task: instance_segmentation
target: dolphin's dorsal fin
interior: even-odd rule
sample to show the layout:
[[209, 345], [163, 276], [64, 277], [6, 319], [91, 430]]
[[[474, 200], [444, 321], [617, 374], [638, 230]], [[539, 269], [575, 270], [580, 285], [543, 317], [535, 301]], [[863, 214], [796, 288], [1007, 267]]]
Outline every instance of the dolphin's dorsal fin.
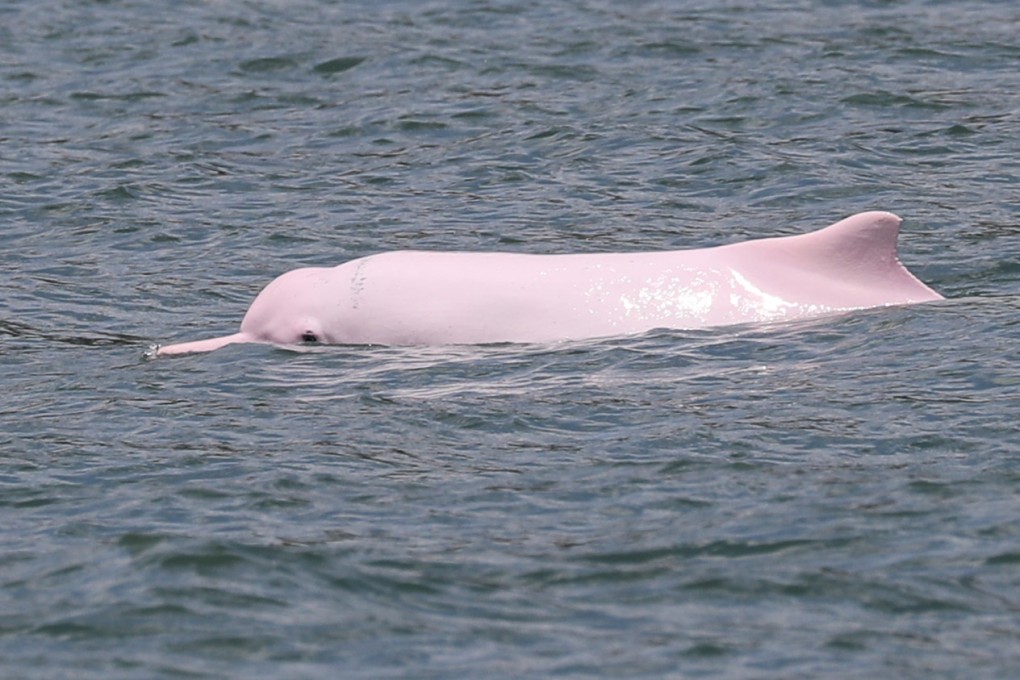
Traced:
[[858, 274], [883, 275], [890, 270], [900, 266], [897, 250], [899, 228], [902, 220], [892, 213], [875, 211], [856, 214], [817, 231], [790, 239], [791, 243], [804, 250], [814, 262], [825, 263], [826, 268], [840, 268], [852, 276]]
[[[856, 214], [817, 231], [806, 234], [768, 239], [734, 245], [761, 262], [748, 264], [763, 277], [772, 276], [776, 284], [788, 290], [791, 297], [809, 300], [816, 294], [810, 288], [817, 287], [818, 296], [838, 302], [839, 306], [856, 307], [914, 302], [942, 299], [940, 295], [920, 281], [901, 264], [896, 250], [901, 218], [889, 212], [873, 211]], [[758, 249], [747, 248], [753, 244], [760, 244]]]

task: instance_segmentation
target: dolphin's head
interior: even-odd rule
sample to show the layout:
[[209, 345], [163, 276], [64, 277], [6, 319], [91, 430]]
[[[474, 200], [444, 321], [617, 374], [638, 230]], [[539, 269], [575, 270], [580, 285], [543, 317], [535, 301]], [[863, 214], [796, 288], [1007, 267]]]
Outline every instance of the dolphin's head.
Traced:
[[254, 300], [243, 319], [238, 333], [209, 339], [157, 347], [155, 355], [167, 355], [211, 351], [233, 343], [257, 342], [281, 345], [294, 345], [334, 342], [334, 338], [328, 336], [323, 321], [324, 316], [336, 303], [329, 291], [329, 268], [303, 268], [290, 271], [278, 277], [266, 286]]

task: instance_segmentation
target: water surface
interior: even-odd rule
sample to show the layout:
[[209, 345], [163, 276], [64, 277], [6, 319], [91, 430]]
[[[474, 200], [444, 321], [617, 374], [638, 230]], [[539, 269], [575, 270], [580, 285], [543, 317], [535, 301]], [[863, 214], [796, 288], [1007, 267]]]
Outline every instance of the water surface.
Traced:
[[[477, 677], [1004, 678], [1020, 672], [1020, 498], [1017, 209], [1019, 9], [1011, 2], [646, 2], [388, 2], [7, 2], [0, 10], [0, 585], [0, 656], [6, 677], [241, 677], [450, 678]], [[902, 215], [901, 258], [948, 300], [783, 326], [674, 331], [569, 344], [446, 348], [333, 347], [304, 353], [251, 345], [169, 360], [145, 361], [149, 344], [231, 333], [258, 289], [279, 272], [400, 248], [591, 252], [690, 247], [807, 231], [869, 208]]]

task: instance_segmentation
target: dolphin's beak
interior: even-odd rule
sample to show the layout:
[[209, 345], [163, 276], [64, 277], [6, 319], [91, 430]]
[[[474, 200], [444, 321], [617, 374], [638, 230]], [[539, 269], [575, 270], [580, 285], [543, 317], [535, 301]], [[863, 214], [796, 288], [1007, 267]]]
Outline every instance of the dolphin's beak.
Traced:
[[203, 340], [181, 343], [158, 347], [155, 352], [156, 356], [212, 351], [233, 343], [251, 342], [252, 338], [246, 333], [241, 332], [231, 335]]

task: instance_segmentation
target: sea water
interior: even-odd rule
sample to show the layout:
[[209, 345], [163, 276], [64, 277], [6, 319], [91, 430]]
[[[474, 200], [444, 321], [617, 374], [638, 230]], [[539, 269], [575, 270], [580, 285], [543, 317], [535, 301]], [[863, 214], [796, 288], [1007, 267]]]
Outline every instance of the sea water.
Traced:
[[[0, 5], [0, 676], [14, 678], [663, 678], [1006, 678], [1020, 673], [1020, 362], [1018, 208], [1020, 9], [1012, 2], [610, 2], [575, 0], [77, 2], [46, 0]], [[532, 252], [601, 252], [696, 247], [809, 231], [869, 208], [902, 215], [901, 258], [947, 301], [778, 326], [675, 331], [561, 344], [439, 348], [330, 347], [304, 352], [240, 344], [209, 354], [146, 361], [149, 345], [232, 333], [258, 289], [282, 271], [402, 248]]]

